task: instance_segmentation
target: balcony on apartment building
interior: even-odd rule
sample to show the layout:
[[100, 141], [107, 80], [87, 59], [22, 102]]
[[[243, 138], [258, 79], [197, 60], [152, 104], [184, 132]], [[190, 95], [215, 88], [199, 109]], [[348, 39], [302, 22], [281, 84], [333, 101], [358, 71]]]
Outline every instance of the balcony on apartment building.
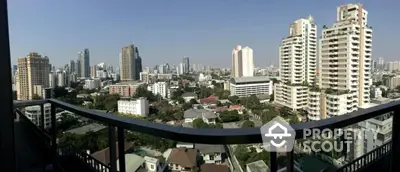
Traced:
[[[127, 166], [125, 156], [117, 156], [126, 154], [127, 143], [125, 131], [133, 131], [179, 142], [218, 145], [257, 144], [262, 142], [260, 127], [250, 128], [220, 129], [199, 129], [179, 127], [170, 125], [155, 123], [124, 117], [117, 116], [76, 106], [54, 99], [45, 100], [14, 101], [13, 110], [8, 116], [15, 118], [12, 125], [1, 120], [2, 128], [14, 126], [9, 135], [2, 135], [1, 141], [5, 144], [13, 143], [12, 150], [2, 146], [3, 156], [11, 157], [3, 167], [12, 167], [18, 171], [42, 171], [46, 166], [51, 165], [58, 171], [97, 171], [124, 172]], [[346, 128], [370, 119], [375, 119], [384, 114], [393, 113], [393, 121], [392, 140], [386, 142], [366, 153], [349, 161], [342, 161], [340, 165], [334, 165], [336, 161], [318, 170], [333, 171], [400, 171], [399, 167], [393, 162], [399, 158], [400, 148], [393, 145], [398, 145], [400, 120], [399, 115], [400, 102], [393, 102], [328, 119], [291, 125], [296, 132], [296, 139], [303, 139], [303, 129], [311, 128], [326, 129]], [[42, 124], [36, 125], [23, 114], [23, 107], [38, 105], [43, 109], [45, 103], [51, 104], [51, 119], [52, 129], [57, 127], [56, 112], [62, 109], [104, 125], [108, 131], [108, 147], [103, 154], [107, 154], [105, 160], [100, 160], [94, 155], [70, 146], [58, 146], [57, 132], [50, 129], [44, 129], [44, 121], [40, 120]], [[316, 154], [299, 156], [299, 152], [295, 150], [289, 153], [269, 153], [269, 160], [267, 164], [270, 171], [308, 171], [314, 164], [304, 164], [301, 156], [322, 157]], [[284, 162], [278, 162], [279, 156], [284, 156]], [[231, 171], [240, 171], [236, 167], [232, 166]], [[41, 119], [46, 115], [42, 112]], [[5, 169], [1, 171], [11, 171]]]
[[[56, 171], [66, 172], [95, 171], [125, 172], [131, 164], [125, 163], [131, 156], [118, 156], [126, 154], [126, 148], [130, 143], [126, 143], [126, 130], [150, 135], [179, 142], [218, 145], [258, 144], [262, 142], [260, 127], [248, 128], [218, 129], [196, 129], [149, 122], [130, 118], [117, 116], [72, 105], [55, 99], [24, 101], [12, 101], [12, 90], [9, 42], [7, 8], [6, 0], [2, 0], [0, 4], [0, 21], [2, 26], [0, 32], [0, 39], [2, 46], [0, 65], [3, 70], [0, 74], [3, 81], [0, 88], [3, 92], [0, 102], [2, 106], [2, 112], [0, 116], [0, 135], [1, 167], [0, 172], [43, 172], [48, 167]], [[343, 163], [339, 166], [329, 165], [317, 171], [390, 171], [395, 172], [400, 171], [400, 167], [395, 163], [400, 157], [400, 105], [399, 101], [353, 112], [349, 114], [322, 120], [292, 125], [296, 133], [296, 139], [303, 139], [303, 130], [312, 128], [325, 129], [345, 128], [376, 117], [389, 112], [393, 112], [392, 132], [390, 141], [386, 142], [363, 154]], [[108, 147], [95, 155], [75, 148], [71, 145], [60, 145], [57, 136], [57, 122], [56, 113], [59, 109], [63, 109], [94, 122], [103, 124], [108, 132]], [[321, 155], [305, 155], [299, 156], [299, 152], [295, 150], [284, 154], [271, 152], [267, 161], [268, 167], [263, 171], [303, 171], [308, 172], [310, 168], [318, 165], [317, 163], [305, 164], [304, 156], [313, 157], [325, 157]], [[40, 124], [36, 126], [23, 112], [23, 108], [35, 105], [41, 106]], [[50, 114], [51, 118], [51, 129], [45, 129], [44, 103], [51, 104]], [[178, 165], [180, 157], [173, 157], [178, 161], [169, 163], [175, 168], [194, 169], [188, 165], [197, 165], [192, 162]], [[234, 157], [230, 162], [231, 171], [239, 171], [240, 165], [233, 165], [237, 161]], [[263, 161], [250, 162], [245, 168], [248, 172], [252, 168]], [[186, 155], [187, 149], [174, 150], [181, 154]], [[210, 171], [211, 166], [207, 164], [203, 171]], [[232, 147], [228, 147], [226, 152], [232, 151]], [[284, 161], [278, 161], [284, 155]], [[353, 152], [358, 153], [358, 149]]]

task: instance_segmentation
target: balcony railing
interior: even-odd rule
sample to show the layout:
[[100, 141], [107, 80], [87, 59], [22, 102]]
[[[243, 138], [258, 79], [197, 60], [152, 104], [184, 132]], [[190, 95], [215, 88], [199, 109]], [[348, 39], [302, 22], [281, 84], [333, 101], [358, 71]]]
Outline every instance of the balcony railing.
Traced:
[[[97, 171], [106, 171], [117, 172], [117, 153], [124, 156], [125, 138], [124, 131], [126, 130], [143, 133], [162, 138], [181, 142], [225, 145], [232, 144], [243, 144], [262, 143], [260, 128], [222, 129], [198, 129], [179, 127], [155, 123], [124, 117], [117, 116], [88, 109], [76, 106], [54, 99], [43, 100], [16, 102], [14, 104], [14, 108], [20, 108], [28, 106], [41, 105], [41, 119], [44, 119], [44, 103], [51, 103], [51, 120], [52, 128], [56, 128], [56, 108], [67, 110], [79, 116], [83, 117], [108, 125], [109, 137], [108, 141], [110, 154], [110, 165], [106, 165], [98, 162], [89, 155], [83, 152], [76, 151], [71, 148], [57, 148], [56, 130], [50, 130], [50, 137], [49, 135], [52, 156], [55, 157], [53, 163], [56, 165], [60, 155], [71, 155], [80, 161], [85, 163]], [[399, 159], [399, 147], [391, 145], [398, 145], [400, 120], [399, 114], [400, 108], [400, 101], [390, 103], [358, 111], [345, 115], [327, 119], [292, 125], [296, 132], [296, 139], [303, 139], [303, 129], [316, 128], [321, 130], [326, 129], [330, 129], [343, 128], [371, 118], [377, 117], [385, 113], [394, 112], [393, 118], [392, 141], [383, 145], [372, 151], [367, 153], [360, 157], [336, 170], [345, 172], [354, 171], [361, 171], [375, 169], [377, 163], [380, 165], [385, 164], [385, 166], [377, 169], [382, 170], [384, 167], [393, 171], [399, 171], [400, 169], [393, 163], [395, 159]], [[285, 170], [290, 172], [295, 171], [293, 151], [286, 155], [287, 161]], [[270, 170], [273, 172], [278, 171], [277, 153], [270, 152]], [[121, 172], [125, 172], [125, 157], [120, 155], [118, 163]], [[23, 115], [18, 109], [17, 111], [18, 115]], [[40, 125], [43, 130], [44, 122]], [[117, 142], [119, 150], [117, 150]]]

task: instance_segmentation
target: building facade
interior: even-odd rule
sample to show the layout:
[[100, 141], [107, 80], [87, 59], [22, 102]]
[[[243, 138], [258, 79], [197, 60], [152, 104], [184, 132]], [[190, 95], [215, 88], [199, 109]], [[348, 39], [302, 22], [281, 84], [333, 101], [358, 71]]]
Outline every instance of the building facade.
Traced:
[[306, 19], [301, 18], [295, 21], [289, 26], [289, 36], [288, 36], [282, 40], [282, 44], [279, 49], [279, 61], [281, 82], [275, 85], [274, 92], [275, 102], [279, 104], [287, 107], [293, 110], [305, 109], [308, 104], [308, 86], [316, 84], [317, 60], [317, 37], [316, 39], [317, 27], [311, 16]]
[[370, 102], [371, 71], [372, 29], [367, 24], [367, 17], [368, 13], [361, 4], [348, 4], [337, 7], [337, 22], [331, 27], [324, 26], [320, 42], [320, 58], [321, 80], [320, 87], [326, 92], [326, 102], [325, 107], [322, 111], [322, 115], [329, 117], [343, 114], [355, 111], [360, 107]]
[[271, 81], [268, 77], [260, 76], [256, 77], [241, 77], [231, 78], [230, 83], [230, 87], [229, 89], [231, 93], [231, 96], [248, 97], [246, 96], [257, 95], [265, 95], [263, 94], [271, 95], [273, 91], [273, 86], [272, 79]]
[[153, 93], [154, 95], [158, 95], [157, 94], [163, 97], [164, 98], [168, 98], [168, 84], [165, 82], [156, 82], [156, 83], [149, 85], [147, 89]]
[[254, 76], [254, 66], [253, 55], [253, 51], [250, 47], [246, 46], [247, 47], [242, 47], [241, 45], [237, 45], [235, 49], [233, 49], [232, 54], [232, 77], [243, 77], [241, 76], [249, 77]]
[[142, 65], [141, 58], [139, 54], [138, 48], [133, 45], [130, 45], [122, 48], [122, 52], [120, 54], [120, 73], [121, 81], [132, 81], [139, 80], [140, 78], [140, 72], [142, 72]]
[[[40, 126], [41, 124], [41, 110], [40, 106], [29, 106], [24, 109], [25, 111], [25, 116], [32, 121], [35, 125]], [[51, 127], [51, 115], [50, 111], [51, 107], [51, 104], [44, 104], [44, 128], [47, 129]]]
[[131, 97], [135, 94], [136, 90], [140, 85], [144, 84], [143, 82], [139, 82], [137, 83], [119, 83], [109, 86], [109, 93], [110, 95], [115, 94], [117, 94], [121, 96], [122, 97]]
[[37, 87], [39, 86], [46, 89], [49, 85], [49, 58], [46, 56], [42, 57], [39, 53], [33, 52], [24, 57], [18, 59], [18, 77], [16, 85], [17, 85], [17, 100], [31, 100], [34, 95], [40, 95], [42, 91], [37, 91]]
[[118, 112], [120, 113], [127, 114], [136, 115], [144, 117], [148, 116], [149, 110], [149, 103], [147, 99], [142, 97], [135, 100], [119, 100], [118, 103]]
[[79, 61], [80, 71], [80, 78], [89, 78], [90, 76], [90, 56], [89, 51], [88, 49], [84, 49], [83, 51], [78, 53], [79, 57], [78, 56]]

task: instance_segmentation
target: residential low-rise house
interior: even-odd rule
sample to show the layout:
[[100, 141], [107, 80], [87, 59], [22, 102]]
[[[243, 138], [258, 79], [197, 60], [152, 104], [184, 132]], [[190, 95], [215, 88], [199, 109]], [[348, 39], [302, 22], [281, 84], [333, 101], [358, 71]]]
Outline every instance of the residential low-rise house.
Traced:
[[225, 149], [223, 145], [218, 145], [200, 144], [195, 144], [195, 149], [198, 149], [202, 157], [205, 164], [219, 164], [223, 163], [225, 156], [226, 158], [226, 153]]
[[185, 123], [190, 123], [194, 121], [194, 120], [199, 118], [203, 120], [204, 123], [211, 124], [216, 124], [216, 120], [217, 116], [212, 112], [204, 109], [189, 109], [185, 111], [184, 114]]
[[179, 148], [176, 148], [172, 149], [170, 154], [167, 160], [168, 166], [169, 164], [169, 169], [173, 171], [188, 172], [190, 172], [198, 167], [198, 150], [196, 149]]
[[167, 166], [168, 165], [164, 162], [156, 158], [151, 157], [147, 156], [145, 156], [144, 159], [145, 163], [144, 166], [145, 171], [150, 172], [163, 172]]
[[200, 99], [200, 103], [203, 104], [216, 104], [218, 101], [218, 97], [217, 97], [213, 95], [210, 96], [205, 98]]
[[187, 92], [183, 94], [182, 97], [185, 101], [185, 102], [189, 102], [191, 99], [195, 99], [195, 101], [198, 97], [196, 96], [198, 95], [192, 92]]
[[145, 117], [148, 115], [149, 111], [149, 103], [147, 99], [142, 97], [135, 100], [119, 100], [118, 103], [118, 112], [120, 113], [136, 115]]

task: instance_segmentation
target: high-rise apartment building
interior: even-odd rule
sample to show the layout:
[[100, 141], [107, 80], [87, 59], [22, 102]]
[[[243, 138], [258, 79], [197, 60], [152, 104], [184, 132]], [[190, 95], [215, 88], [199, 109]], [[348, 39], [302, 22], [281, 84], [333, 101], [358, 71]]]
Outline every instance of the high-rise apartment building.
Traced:
[[326, 101], [323, 101], [321, 115], [328, 117], [346, 114], [355, 111], [360, 107], [370, 102], [371, 66], [372, 29], [367, 24], [367, 17], [368, 13], [361, 4], [348, 4], [337, 7], [337, 22], [331, 27], [324, 26], [322, 33], [322, 37], [320, 41], [320, 55], [321, 81], [320, 86], [325, 92], [322, 97]]
[[76, 73], [78, 78], [82, 77], [81, 76], [81, 70], [82, 72], [81, 65], [81, 61], [78, 54], [78, 59], [76, 61]]
[[188, 73], [190, 72], [190, 64], [189, 57], [184, 57], [182, 61], [183, 65], [184, 63], [183, 73], [187, 74]]
[[98, 66], [97, 65], [93, 65], [92, 67], [91, 65], [90, 72], [90, 77], [93, 78], [97, 78], [97, 74]]
[[254, 76], [254, 67], [253, 54], [253, 50], [249, 47], [247, 46], [243, 48], [242, 47], [241, 45], [237, 45], [235, 49], [233, 49], [232, 54], [232, 77], [252, 76]]
[[142, 72], [142, 65], [141, 58], [139, 54], [138, 48], [133, 45], [128, 45], [130, 46], [123, 47], [120, 56], [120, 76], [122, 81], [130, 81], [139, 80], [140, 78], [140, 72]]
[[383, 57], [379, 57], [378, 59], [377, 68], [380, 70], [384, 70], [385, 66], [384, 58]]
[[90, 76], [90, 56], [89, 51], [88, 49], [84, 49], [84, 50], [78, 53], [79, 65], [78, 63], [80, 70], [80, 77], [83, 78], [89, 78]]
[[35, 94], [42, 97], [42, 88], [47, 88], [49, 85], [49, 58], [46, 56], [42, 57], [39, 53], [33, 52], [24, 57], [18, 59], [18, 70], [17, 93], [17, 100], [31, 100]]
[[314, 24], [312, 16], [306, 19], [302, 18], [295, 21], [289, 26], [289, 36], [288, 36], [282, 40], [282, 44], [279, 48], [279, 61], [281, 82], [275, 85], [275, 100], [276, 102], [293, 110], [297, 110], [306, 108], [308, 104], [308, 94], [309, 86], [316, 84], [317, 60], [317, 40], [316, 36], [317, 30], [317, 26]]
[[75, 64], [76, 66], [76, 64], [74, 60], [71, 60], [70, 63], [70, 73], [75, 73], [76, 71]]

